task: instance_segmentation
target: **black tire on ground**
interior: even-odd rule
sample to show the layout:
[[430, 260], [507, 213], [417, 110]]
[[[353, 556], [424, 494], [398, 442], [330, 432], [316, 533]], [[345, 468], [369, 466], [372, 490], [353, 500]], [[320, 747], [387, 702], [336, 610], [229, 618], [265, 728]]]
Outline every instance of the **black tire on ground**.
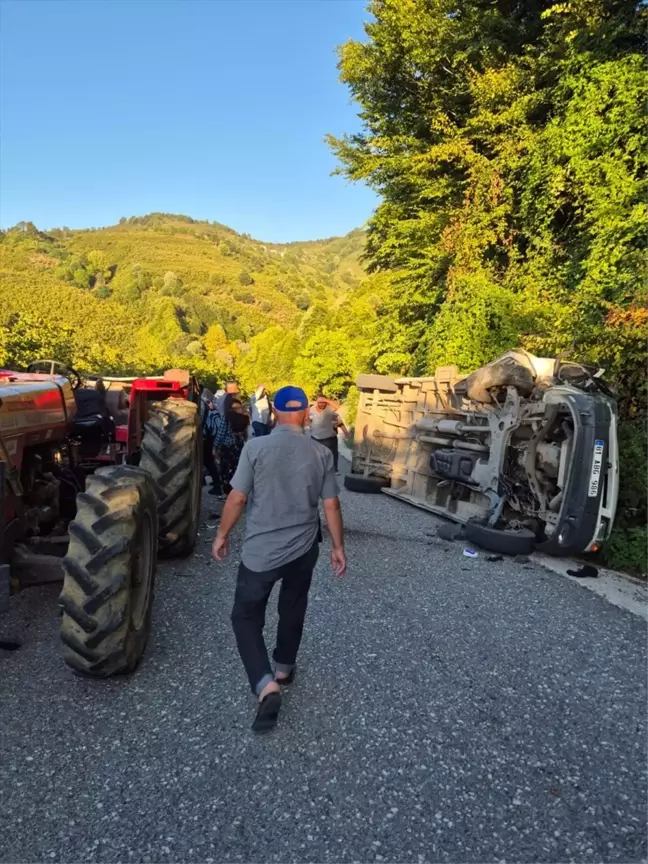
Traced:
[[381, 489], [390, 487], [390, 481], [384, 478], [373, 476], [364, 476], [352, 474], [347, 474], [344, 478], [344, 486], [351, 491], [362, 493], [379, 493]]
[[139, 469], [125, 466], [114, 466], [100, 469], [87, 479], [86, 490], [77, 496], [77, 515], [69, 525], [70, 541], [67, 554], [63, 559], [64, 580], [60, 601], [62, 612], [61, 633], [64, 661], [78, 673], [99, 678], [134, 670], [144, 652], [150, 628], [157, 553], [157, 503], [153, 485], [147, 474]]
[[356, 382], [356, 386], [361, 390], [377, 390], [392, 393], [398, 392], [398, 386], [393, 379], [388, 376], [369, 374], [362, 374], [357, 377]]
[[536, 538], [533, 532], [527, 529], [513, 530], [501, 530], [484, 525], [477, 521], [469, 520], [465, 526], [465, 539], [489, 551], [510, 555], [528, 555], [535, 549]]
[[142, 452], [140, 467], [147, 471], [153, 479], [158, 497], [160, 553], [167, 557], [188, 555], [194, 550], [199, 524], [202, 481], [202, 437], [198, 407], [192, 402], [176, 398], [170, 398], [152, 406], [141, 446]]

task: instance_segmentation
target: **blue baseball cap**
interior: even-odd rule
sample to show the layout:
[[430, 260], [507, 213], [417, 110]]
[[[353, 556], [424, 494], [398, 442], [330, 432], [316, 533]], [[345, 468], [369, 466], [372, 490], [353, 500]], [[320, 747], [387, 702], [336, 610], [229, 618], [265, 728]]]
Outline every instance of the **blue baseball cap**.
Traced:
[[290, 412], [294, 412], [306, 409], [309, 403], [307, 395], [301, 388], [293, 386], [285, 386], [277, 391], [273, 400], [275, 409], [279, 411]]

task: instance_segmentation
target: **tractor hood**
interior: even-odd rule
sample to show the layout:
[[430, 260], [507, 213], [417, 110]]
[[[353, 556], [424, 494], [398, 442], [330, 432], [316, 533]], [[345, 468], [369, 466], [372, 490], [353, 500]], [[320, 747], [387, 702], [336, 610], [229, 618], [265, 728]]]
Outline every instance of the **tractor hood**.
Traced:
[[0, 370], [0, 433], [6, 445], [9, 455], [17, 455], [24, 445], [30, 445], [63, 439], [76, 412], [74, 396], [70, 383], [65, 377]]

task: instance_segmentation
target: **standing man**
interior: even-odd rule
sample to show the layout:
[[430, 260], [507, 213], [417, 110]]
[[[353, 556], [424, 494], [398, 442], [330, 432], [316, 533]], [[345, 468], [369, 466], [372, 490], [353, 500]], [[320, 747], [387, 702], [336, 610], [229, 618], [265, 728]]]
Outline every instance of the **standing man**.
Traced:
[[328, 399], [321, 394], [317, 396], [315, 404], [309, 413], [311, 435], [316, 441], [329, 449], [333, 454], [335, 474], [339, 474], [338, 467], [339, 459], [337, 429], [342, 429], [344, 436], [348, 438], [348, 430], [337, 413], [332, 407]]
[[[304, 433], [309, 401], [301, 388], [287, 386], [277, 392], [274, 402], [277, 425], [270, 435], [251, 440], [244, 447], [211, 551], [217, 560], [222, 560], [228, 552], [228, 537], [247, 504], [245, 534], [231, 618], [239, 652], [253, 692], [258, 698], [258, 710], [252, 728], [256, 732], [267, 732], [276, 725], [281, 703], [280, 684], [287, 685], [293, 680], [297, 655], [301, 640], [312, 574], [318, 557], [321, 538], [318, 505], [321, 498], [332, 542], [331, 563], [335, 576], [342, 577], [346, 570], [342, 519], [332, 455]], [[276, 582], [281, 582], [278, 606], [279, 620], [274, 654], [275, 670], [273, 675], [263, 636], [266, 605]]]
[[259, 385], [250, 399], [251, 414], [254, 437], [261, 437], [270, 434], [270, 424], [271, 408], [269, 399], [265, 385]]
[[224, 412], [224, 402], [227, 395], [236, 396], [239, 394], [239, 390], [238, 385], [234, 382], [230, 381], [225, 384], [224, 392], [217, 394], [215, 401], [215, 408], [218, 413], [222, 415]]
[[203, 463], [212, 480], [212, 486], [208, 493], [212, 495], [222, 496], [222, 486], [219, 468], [216, 462], [214, 454], [214, 441], [211, 420], [211, 415], [214, 411], [214, 394], [206, 388], [203, 388], [201, 395], [201, 413], [203, 436]]

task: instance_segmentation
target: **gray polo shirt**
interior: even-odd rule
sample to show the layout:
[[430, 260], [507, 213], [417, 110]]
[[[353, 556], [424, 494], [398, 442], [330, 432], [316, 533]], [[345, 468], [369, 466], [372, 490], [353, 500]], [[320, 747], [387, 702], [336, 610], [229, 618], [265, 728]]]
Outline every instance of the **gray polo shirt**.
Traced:
[[299, 427], [279, 424], [268, 436], [251, 439], [243, 448], [237, 469], [231, 481], [232, 487], [248, 496], [242, 560], [246, 567], [257, 572], [275, 569], [300, 557], [310, 549], [317, 537], [319, 526], [318, 507], [320, 499], [332, 499], [340, 493], [335, 476], [332, 452], [317, 443]]

